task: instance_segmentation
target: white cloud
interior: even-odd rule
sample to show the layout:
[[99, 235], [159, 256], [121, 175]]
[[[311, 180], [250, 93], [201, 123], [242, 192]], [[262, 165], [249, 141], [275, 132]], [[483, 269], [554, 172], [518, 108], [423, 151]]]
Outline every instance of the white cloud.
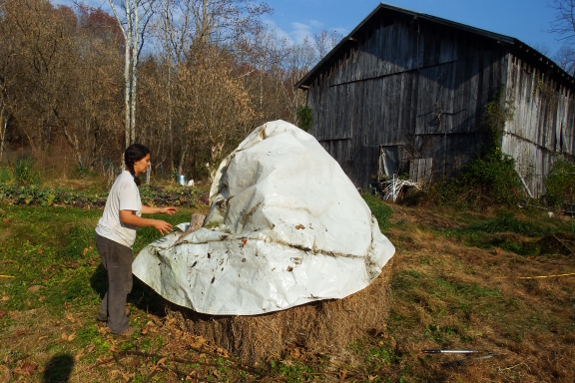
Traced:
[[306, 38], [313, 41], [313, 36], [312, 27], [308, 25], [302, 23], [296, 22], [291, 23], [292, 29], [290, 35], [296, 43], [302, 43]]
[[316, 28], [320, 28], [323, 27], [324, 24], [321, 22], [317, 20], [309, 20], [310, 27], [311, 26]]

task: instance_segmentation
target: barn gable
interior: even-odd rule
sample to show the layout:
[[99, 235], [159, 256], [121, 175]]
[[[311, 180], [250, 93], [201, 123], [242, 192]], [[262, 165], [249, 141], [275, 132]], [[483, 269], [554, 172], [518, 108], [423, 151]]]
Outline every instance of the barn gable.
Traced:
[[573, 156], [573, 79], [548, 59], [516, 39], [396, 7], [381, 4], [307, 75], [297, 85], [308, 90], [308, 103], [313, 113], [312, 133], [338, 162], [357, 186], [366, 187], [378, 173], [409, 173], [418, 181], [427, 181], [449, 175], [481, 150], [482, 141], [481, 124], [486, 105], [505, 84], [505, 101], [512, 102], [517, 114], [507, 125], [501, 148], [516, 158], [518, 166], [531, 192], [536, 195], [542, 192], [542, 174], [547, 174], [552, 160], [560, 153]]

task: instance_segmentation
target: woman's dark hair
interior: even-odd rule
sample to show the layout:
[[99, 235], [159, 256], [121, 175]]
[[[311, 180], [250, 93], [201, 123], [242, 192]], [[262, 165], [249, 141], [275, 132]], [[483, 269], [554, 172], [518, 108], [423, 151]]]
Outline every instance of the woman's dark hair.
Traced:
[[141, 144], [133, 144], [127, 148], [124, 153], [124, 160], [126, 167], [132, 175], [138, 187], [140, 184], [138, 177], [136, 177], [134, 169], [134, 163], [140, 160], [150, 153], [150, 150], [145, 146]]

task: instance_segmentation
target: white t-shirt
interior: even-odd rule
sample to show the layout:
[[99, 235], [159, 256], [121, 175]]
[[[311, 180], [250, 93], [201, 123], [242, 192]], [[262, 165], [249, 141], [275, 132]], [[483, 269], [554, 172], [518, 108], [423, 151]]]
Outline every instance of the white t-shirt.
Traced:
[[141, 216], [142, 210], [142, 205], [139, 191], [133, 177], [129, 171], [123, 171], [117, 178], [111, 189], [107, 200], [102, 218], [100, 219], [96, 228], [96, 233], [101, 236], [128, 247], [132, 247], [135, 241], [136, 235], [136, 227], [124, 224], [120, 219], [120, 210], [127, 210], [135, 211], [137, 216]]

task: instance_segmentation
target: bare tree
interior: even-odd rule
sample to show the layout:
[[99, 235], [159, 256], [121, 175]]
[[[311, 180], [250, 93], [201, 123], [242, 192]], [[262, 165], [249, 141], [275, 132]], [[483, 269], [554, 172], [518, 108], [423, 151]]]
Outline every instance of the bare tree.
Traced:
[[125, 91], [125, 146], [127, 147], [136, 141], [136, 110], [137, 70], [138, 62], [144, 43], [144, 34], [147, 26], [154, 12], [153, 8], [154, 0], [121, 0], [123, 14], [123, 18], [120, 18], [118, 11], [112, 0], [109, 0], [110, 5], [121, 29], [123, 33], [125, 42], [125, 56], [124, 69]]
[[563, 46], [557, 54], [555, 58], [562, 67], [565, 70], [569, 73], [573, 74], [573, 69], [575, 65], [575, 57], [574, 53], [575, 41], [575, 0], [549, 0], [548, 4], [555, 12], [555, 19], [551, 22], [551, 26], [549, 31], [557, 36], [558, 41], [563, 42]]

